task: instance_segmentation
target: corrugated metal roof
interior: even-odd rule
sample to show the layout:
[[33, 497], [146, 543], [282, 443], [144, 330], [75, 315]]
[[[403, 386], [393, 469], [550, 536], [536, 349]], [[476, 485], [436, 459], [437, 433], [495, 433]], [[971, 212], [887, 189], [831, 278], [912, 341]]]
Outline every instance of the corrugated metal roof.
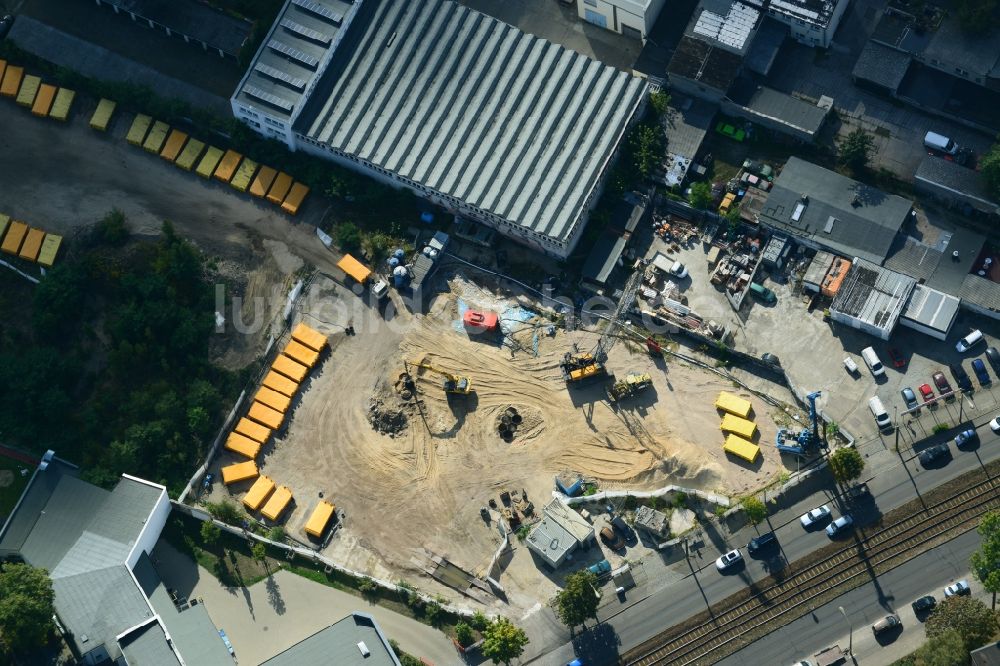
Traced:
[[545, 236], [563, 241], [572, 234], [585, 202], [645, 90], [645, 82], [451, 1], [408, 2], [404, 0], [366, 0], [348, 32], [354, 33], [334, 53], [323, 95], [313, 94], [295, 125], [297, 133]]

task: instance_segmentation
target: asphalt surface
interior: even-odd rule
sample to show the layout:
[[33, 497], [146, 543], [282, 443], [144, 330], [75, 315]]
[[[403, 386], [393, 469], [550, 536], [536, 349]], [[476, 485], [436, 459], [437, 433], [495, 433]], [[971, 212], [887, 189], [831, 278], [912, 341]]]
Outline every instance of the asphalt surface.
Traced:
[[[755, 532], [751, 527], [727, 538], [711, 529], [715, 522], [706, 525], [707, 542], [702, 550], [693, 552], [687, 563], [690, 572], [675, 583], [647, 596], [640, 587], [630, 590], [624, 604], [603, 606], [598, 636], [579, 635], [572, 641], [544, 654], [536, 654], [531, 662], [546, 665], [564, 665], [576, 657], [584, 658], [588, 665], [615, 664], [620, 655], [667, 628], [688, 618], [723, 600], [743, 587], [768, 575], [768, 568], [781, 561], [748, 559], [745, 567], [729, 575], [722, 575], [715, 569], [714, 559], [731, 547], [740, 547], [746, 557], [745, 544]], [[1000, 456], [1000, 438], [991, 432], [984, 417], [978, 429], [981, 441], [978, 446], [960, 451], [950, 444], [952, 458], [939, 468], [924, 470], [911, 452], [893, 466], [880, 466], [879, 475], [867, 481], [873, 500], [861, 505], [861, 511], [853, 511], [858, 522], [864, 524], [957, 476], [981, 468], [983, 464]], [[843, 513], [831, 485], [826, 490], [769, 517], [768, 523], [778, 536], [782, 559], [792, 562], [829, 543], [821, 527], [813, 531], [803, 530], [798, 519], [805, 512], [821, 504], [830, 504], [834, 518]], [[946, 434], [922, 441], [918, 449], [950, 439]], [[553, 618], [538, 618], [554, 634]], [[761, 524], [761, 531], [767, 531], [766, 524]]]
[[[853, 652], [857, 663], [872, 666], [891, 663], [916, 649], [926, 639], [922, 623], [909, 605], [916, 599], [930, 593], [940, 602], [944, 597], [942, 588], [958, 579], [967, 578], [974, 594], [989, 604], [991, 597], [968, 572], [969, 557], [979, 546], [978, 534], [973, 530], [958, 537], [917, 557], [881, 576], [877, 580], [849, 592], [719, 662], [720, 666], [792, 663], [796, 660], [809, 659], [819, 651], [835, 644], [845, 650], [851, 645], [850, 628], [853, 627]], [[890, 613], [898, 614], [903, 629], [885, 633], [876, 640], [870, 626]], [[844, 608], [847, 618], [840, 613], [839, 606]]]

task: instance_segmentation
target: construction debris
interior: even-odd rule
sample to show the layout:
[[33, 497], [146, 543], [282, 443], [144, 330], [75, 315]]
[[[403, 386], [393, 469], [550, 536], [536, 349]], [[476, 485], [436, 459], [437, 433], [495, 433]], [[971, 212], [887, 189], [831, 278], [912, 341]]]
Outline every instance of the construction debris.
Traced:
[[383, 401], [377, 398], [372, 398], [369, 403], [368, 420], [372, 427], [375, 431], [392, 437], [405, 431], [408, 423], [407, 415], [403, 410], [388, 408], [384, 405]]

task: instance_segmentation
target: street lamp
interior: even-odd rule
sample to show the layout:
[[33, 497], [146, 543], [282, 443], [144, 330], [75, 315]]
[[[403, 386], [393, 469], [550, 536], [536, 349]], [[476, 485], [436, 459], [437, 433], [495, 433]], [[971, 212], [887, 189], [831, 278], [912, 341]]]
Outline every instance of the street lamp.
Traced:
[[849, 626], [849, 646], [848, 653], [853, 656], [853, 627], [851, 622], [843, 606], [839, 606], [838, 609], [843, 616], [845, 620]]

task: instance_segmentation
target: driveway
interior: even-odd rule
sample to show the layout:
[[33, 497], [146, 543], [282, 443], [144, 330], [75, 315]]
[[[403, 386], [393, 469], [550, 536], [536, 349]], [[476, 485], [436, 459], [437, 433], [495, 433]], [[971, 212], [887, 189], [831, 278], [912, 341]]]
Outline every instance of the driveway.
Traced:
[[226, 588], [207, 571], [165, 542], [159, 541], [154, 552], [158, 570], [167, 587], [190, 591], [186, 596], [200, 599], [217, 627], [225, 630], [243, 664], [259, 664], [355, 611], [365, 612], [373, 616], [387, 637], [397, 640], [404, 651], [427, 660], [438, 666], [457, 663], [460, 659], [451, 642], [440, 632], [419, 622], [368, 602], [361, 598], [309, 580], [286, 571], [279, 571], [275, 575], [248, 588]]

